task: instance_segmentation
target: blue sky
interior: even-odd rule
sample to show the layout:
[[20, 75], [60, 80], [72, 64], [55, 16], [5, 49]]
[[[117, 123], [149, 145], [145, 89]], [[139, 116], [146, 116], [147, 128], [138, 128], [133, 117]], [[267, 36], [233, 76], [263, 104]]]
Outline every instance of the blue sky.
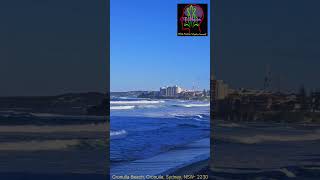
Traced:
[[[158, 90], [161, 86], [178, 84], [177, 85], [190, 89], [194, 86], [200, 89], [209, 89], [210, 60], [210, 41], [209, 36], [205, 37], [179, 37], [176, 35], [177, 31], [177, 3], [187, 3], [190, 1], [164, 0], [138, 0], [134, 1], [130, 0], [111, 0], [110, 35], [111, 42], [110, 43], [110, 75], [111, 91], [146, 90]], [[209, 0], [196, 2], [209, 4]]]

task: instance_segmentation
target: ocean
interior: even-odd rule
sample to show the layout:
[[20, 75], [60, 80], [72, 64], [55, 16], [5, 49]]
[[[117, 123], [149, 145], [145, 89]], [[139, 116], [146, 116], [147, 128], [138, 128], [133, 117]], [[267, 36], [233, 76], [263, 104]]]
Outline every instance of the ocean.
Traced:
[[213, 128], [214, 132], [214, 136], [212, 140], [213, 152], [214, 156], [212, 161], [210, 175], [211, 179], [275, 179], [279, 180], [286, 179], [301, 179], [318, 180], [320, 176], [320, 128], [319, 124], [300, 124], [261, 122], [229, 122], [221, 120], [215, 120]]
[[0, 116], [0, 157], [2, 160], [0, 164], [0, 179], [30, 179], [34, 180], [41, 179], [86, 179], [99, 180], [108, 178], [108, 146], [106, 143], [106, 133], [108, 128], [107, 117], [89, 116], [77, 116], [50, 114], [22, 113], [13, 111], [7, 112], [1, 111]]
[[110, 119], [110, 159], [111, 167], [110, 174], [113, 175], [135, 174], [142, 175], [140, 169], [143, 169], [151, 175], [159, 174], [171, 171], [186, 165], [209, 157], [210, 147], [209, 141], [210, 135], [210, 117], [209, 112], [210, 106], [209, 102], [201, 101], [179, 100], [154, 100], [123, 97], [113, 97], [110, 102], [111, 106]]

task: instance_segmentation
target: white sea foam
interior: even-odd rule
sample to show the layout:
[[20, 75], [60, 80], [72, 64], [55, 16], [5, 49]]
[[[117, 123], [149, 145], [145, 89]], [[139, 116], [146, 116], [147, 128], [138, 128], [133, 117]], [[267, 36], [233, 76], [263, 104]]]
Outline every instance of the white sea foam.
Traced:
[[128, 97], [119, 97], [119, 99], [131, 99]]
[[110, 136], [116, 136], [128, 134], [127, 133], [125, 130], [120, 130], [118, 131], [112, 131], [110, 132]]
[[210, 103], [206, 103], [208, 104], [179, 104], [174, 106], [176, 106], [189, 108], [194, 107], [209, 107], [210, 105]]
[[156, 105], [138, 105], [137, 108], [158, 108], [162, 106]]
[[201, 118], [199, 119], [203, 118], [203, 116], [199, 114], [195, 116], [199, 118]]
[[113, 110], [127, 110], [135, 108], [135, 106], [111, 106], [110, 109]]
[[206, 116], [205, 113], [203, 114], [186, 113], [182, 113], [178, 114], [174, 113], [172, 114], [170, 114], [174, 117], [178, 119], [185, 120], [187, 119], [192, 120], [203, 122], [207, 121], [210, 119], [208, 118], [203, 117]]
[[203, 119], [195, 118], [194, 120], [202, 122], [208, 121], [208, 119]]
[[158, 100], [159, 101], [153, 100], [154, 101], [150, 100], [138, 100], [136, 101], [110, 101], [110, 104], [156, 104], [163, 103], [166, 101]]

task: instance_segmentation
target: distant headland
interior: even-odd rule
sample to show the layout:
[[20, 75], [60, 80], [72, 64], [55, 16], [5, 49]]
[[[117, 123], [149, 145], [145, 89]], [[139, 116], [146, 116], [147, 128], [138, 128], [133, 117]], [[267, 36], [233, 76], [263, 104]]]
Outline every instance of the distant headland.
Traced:
[[215, 119], [222, 119], [227, 121], [248, 122], [252, 122], [261, 121], [282, 123], [280, 122], [293, 123], [320, 123], [320, 91], [313, 91], [308, 94], [303, 86], [296, 92], [288, 92], [265, 89], [257, 90], [259, 89], [247, 89], [243, 88], [237, 89], [231, 89], [226, 83], [221, 80], [211, 80], [212, 97], [211, 100], [212, 107], [211, 112]]

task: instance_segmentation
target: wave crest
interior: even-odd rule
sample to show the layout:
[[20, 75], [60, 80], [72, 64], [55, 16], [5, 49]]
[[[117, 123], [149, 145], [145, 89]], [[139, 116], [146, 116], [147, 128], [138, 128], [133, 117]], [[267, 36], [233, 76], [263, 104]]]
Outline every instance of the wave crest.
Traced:
[[135, 108], [135, 106], [111, 106], [110, 109], [113, 110], [126, 110]]
[[182, 107], [190, 108], [193, 107], [209, 107], [210, 105], [210, 103], [206, 103], [208, 104], [177, 104], [173, 106]]
[[116, 131], [110, 131], [110, 137], [114, 139], [115, 138], [121, 138], [126, 136], [127, 135], [127, 131], [125, 130], [120, 130]]
[[160, 100], [138, 100], [136, 101], [110, 101], [110, 104], [155, 104], [164, 103], [164, 101]]

